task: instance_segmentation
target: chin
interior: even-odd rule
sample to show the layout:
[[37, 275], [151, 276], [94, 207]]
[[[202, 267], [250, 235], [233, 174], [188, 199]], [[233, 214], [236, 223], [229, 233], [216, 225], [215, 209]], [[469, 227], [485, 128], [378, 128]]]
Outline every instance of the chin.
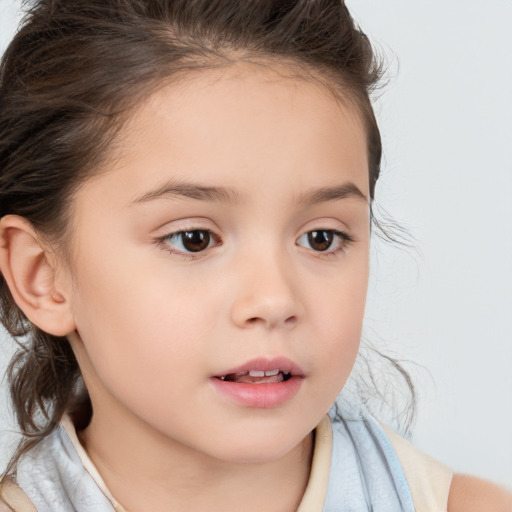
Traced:
[[255, 464], [270, 463], [278, 460], [285, 456], [304, 443], [308, 439], [309, 433], [304, 437], [299, 437], [294, 440], [288, 431], [284, 437], [283, 435], [273, 436], [267, 430], [267, 435], [263, 435], [259, 432], [251, 437], [250, 433], [242, 438], [236, 438], [233, 435], [230, 439], [226, 439], [226, 444], [217, 444], [213, 456], [218, 459], [231, 463], [250, 464]]

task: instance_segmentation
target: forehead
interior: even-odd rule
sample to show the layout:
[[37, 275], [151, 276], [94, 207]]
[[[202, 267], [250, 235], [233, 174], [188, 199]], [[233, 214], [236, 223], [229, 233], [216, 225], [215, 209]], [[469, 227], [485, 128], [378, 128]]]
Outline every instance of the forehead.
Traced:
[[186, 76], [178, 82], [162, 86], [137, 107], [118, 135], [115, 145], [115, 158], [106, 167], [105, 179], [122, 179], [124, 191], [132, 190], [130, 200], [141, 193], [145, 183], [151, 181], [156, 185], [170, 178], [186, 178], [212, 185], [230, 185], [239, 189], [240, 194], [252, 195], [267, 182], [266, 177], [271, 176], [274, 182], [293, 188], [300, 195], [300, 187], [330, 185], [332, 181], [345, 179], [354, 182], [366, 195], [368, 190], [367, 153], [365, 130], [356, 109], [348, 98], [337, 98], [328, 87], [313, 79], [306, 79], [286, 68], [272, 67], [251, 63], [239, 63], [226, 68], [208, 70]]

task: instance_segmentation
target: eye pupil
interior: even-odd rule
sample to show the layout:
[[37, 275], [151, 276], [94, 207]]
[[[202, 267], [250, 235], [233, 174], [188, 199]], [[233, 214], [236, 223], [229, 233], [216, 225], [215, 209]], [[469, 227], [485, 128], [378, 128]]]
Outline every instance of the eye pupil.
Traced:
[[308, 241], [310, 245], [314, 250], [321, 251], [325, 251], [330, 248], [333, 240], [333, 235], [332, 231], [322, 230], [324, 231], [311, 231], [308, 235]]
[[195, 230], [191, 231], [181, 232], [182, 242], [184, 247], [187, 251], [194, 252], [198, 252], [207, 249], [210, 243], [211, 236], [209, 231], [204, 230]]

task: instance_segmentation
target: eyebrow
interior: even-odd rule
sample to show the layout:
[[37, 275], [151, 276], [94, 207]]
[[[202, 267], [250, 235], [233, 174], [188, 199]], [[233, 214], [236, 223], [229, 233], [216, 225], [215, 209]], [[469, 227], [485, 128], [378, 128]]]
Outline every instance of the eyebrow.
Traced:
[[[162, 198], [183, 197], [198, 200], [205, 201], [229, 203], [235, 203], [241, 201], [241, 195], [232, 188], [203, 185], [189, 182], [171, 181], [134, 199], [130, 204], [139, 204]], [[300, 204], [310, 205], [350, 198], [356, 198], [368, 203], [368, 197], [353, 183], [349, 182], [338, 186], [317, 188], [299, 195], [298, 200]]]
[[299, 203], [308, 204], [316, 204], [325, 202], [341, 200], [347, 198], [354, 198], [362, 200], [366, 203], [368, 203], [368, 199], [366, 196], [354, 183], [349, 182], [338, 186], [330, 187], [323, 187], [309, 191], [299, 196]]
[[228, 188], [195, 184], [195, 183], [171, 181], [133, 200], [131, 204], [143, 203], [162, 198], [183, 197], [205, 201], [232, 203], [240, 201], [240, 196], [235, 190]]

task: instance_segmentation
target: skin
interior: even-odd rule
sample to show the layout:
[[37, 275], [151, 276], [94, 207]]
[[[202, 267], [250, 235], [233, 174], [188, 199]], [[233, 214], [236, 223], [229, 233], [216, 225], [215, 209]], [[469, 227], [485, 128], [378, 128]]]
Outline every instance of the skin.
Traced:
[[[307, 482], [311, 453], [310, 433], [334, 401], [350, 373], [359, 345], [368, 278], [369, 228], [368, 181], [365, 133], [356, 115], [315, 84], [276, 76], [275, 72], [248, 65], [236, 67], [226, 75], [205, 74], [184, 85], [162, 88], [138, 111], [119, 138], [118, 156], [101, 177], [89, 181], [76, 195], [73, 208], [72, 270], [68, 295], [77, 333], [69, 336], [92, 398], [94, 413], [90, 426], [81, 434], [82, 441], [113, 494], [129, 510], [223, 510], [243, 504], [243, 510], [293, 510], [299, 502]], [[257, 357], [269, 358], [287, 356], [302, 368], [305, 376], [298, 394], [279, 408], [260, 409], [241, 406], [214, 391], [209, 378]], [[141, 202], [135, 201], [170, 180], [233, 189], [232, 201], [202, 200], [167, 195]], [[175, 243], [154, 241], [168, 233], [196, 229], [211, 230], [219, 240], [192, 259]], [[329, 254], [310, 248], [304, 235], [315, 229], [345, 231], [354, 239], [349, 245], [336, 239]], [[363, 196], [305, 204], [299, 198], [323, 187], [338, 187], [351, 182]]]
[[[312, 452], [311, 432], [334, 401], [352, 369], [360, 338], [368, 279], [369, 237], [368, 168], [365, 133], [359, 118], [348, 103], [341, 104], [321, 86], [259, 66], [239, 64], [229, 70], [204, 72], [185, 83], [161, 88], [142, 104], [120, 133], [113, 153], [102, 173], [77, 190], [72, 207], [71, 262], [48, 249], [25, 220], [11, 216], [2, 219], [1, 267], [17, 302], [31, 321], [54, 335], [67, 335], [79, 362], [95, 410], [90, 425], [78, 436], [114, 496], [129, 512], [147, 510], [223, 511], [227, 509], [287, 511], [296, 510], [307, 484]], [[216, 391], [210, 379], [257, 357], [270, 358], [284, 355], [302, 368], [303, 378], [298, 393], [279, 407], [264, 409], [239, 405]], [[155, 197], [154, 191], [171, 182], [231, 189], [230, 198], [200, 199], [169, 193]], [[206, 229], [214, 234], [205, 251], [188, 254], [175, 232]], [[467, 478], [456, 476], [450, 495], [450, 511], [473, 510], [463, 499], [467, 494]], [[315, 230], [346, 233], [352, 241], [337, 237], [327, 252], [312, 246], [306, 234]], [[337, 198], [304, 202], [318, 188], [337, 188]], [[475, 492], [491, 506], [497, 495], [485, 482]], [[340, 185], [353, 192], [339, 198]]]
[[453, 478], [450, 489], [448, 504], [448, 512], [512, 512], [512, 494], [508, 491], [490, 482], [468, 475], [456, 474]]

